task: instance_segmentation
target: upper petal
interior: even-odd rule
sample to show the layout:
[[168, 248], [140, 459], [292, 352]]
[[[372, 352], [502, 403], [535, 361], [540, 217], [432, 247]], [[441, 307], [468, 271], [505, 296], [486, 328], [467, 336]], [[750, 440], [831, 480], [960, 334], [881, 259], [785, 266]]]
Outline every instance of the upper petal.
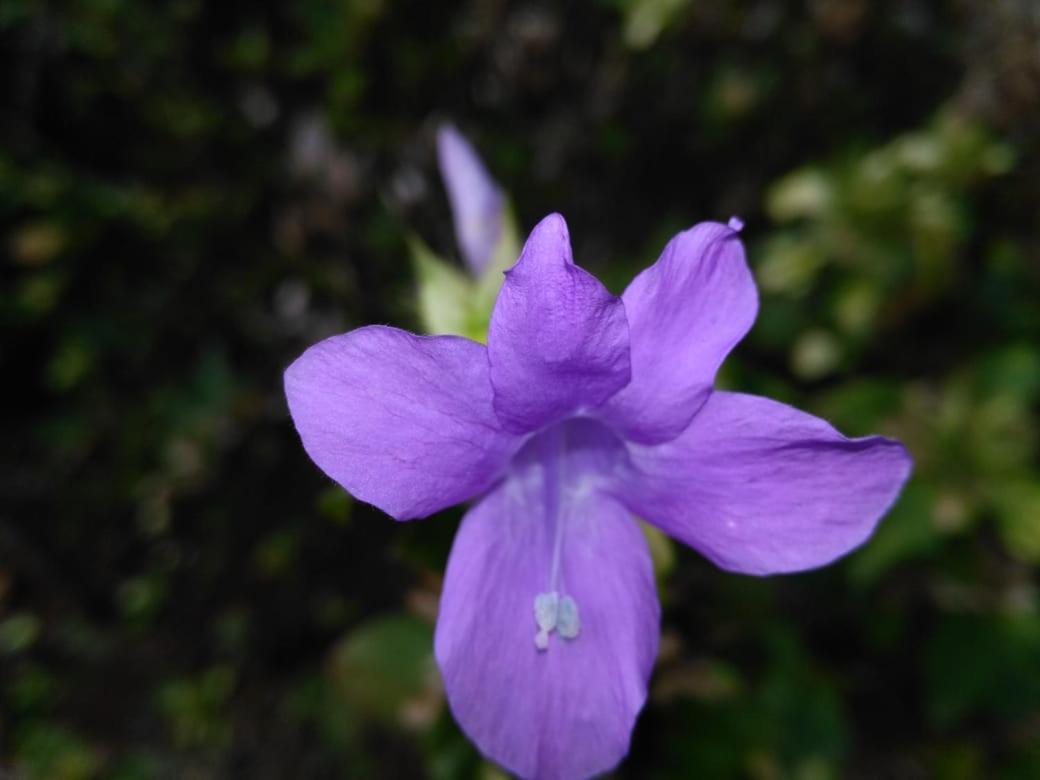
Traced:
[[505, 196], [489, 174], [472, 146], [453, 125], [444, 124], [437, 131], [437, 149], [439, 166], [449, 197], [457, 239], [465, 261], [475, 275], [479, 275], [490, 263], [503, 230]]
[[647, 443], [666, 441], [680, 434], [709, 395], [717, 369], [733, 346], [747, 333], [754, 321], [758, 304], [757, 293], [738, 234], [740, 223], [735, 219], [730, 226], [712, 222], [701, 223], [671, 239], [658, 261], [637, 276], [622, 295], [630, 328], [632, 381], [603, 407], [600, 415], [631, 440]]
[[[484, 754], [521, 777], [565, 780], [586, 777], [609, 770], [626, 754], [634, 721], [646, 698], [647, 683], [658, 648], [659, 616], [650, 556], [638, 524], [617, 502], [572, 480], [555, 507], [542, 469], [535, 467], [497, 487], [466, 515], [455, 540], [447, 569], [436, 631], [435, 650], [451, 708], [459, 724]], [[534, 597], [548, 590], [557, 521], [565, 524], [559, 564], [559, 589], [577, 604], [581, 630], [573, 640], [551, 633], [546, 651], [535, 649]]]
[[285, 389], [291, 415], [307, 452], [319, 467], [356, 497], [402, 520], [426, 515], [469, 498], [486, 489], [497, 478], [516, 444], [514, 438], [502, 431], [493, 410], [485, 346], [454, 336], [422, 337], [390, 327], [369, 326], [327, 339], [310, 348], [285, 371]]
[[594, 277], [573, 263], [567, 226], [561, 215], [553, 214], [543, 219], [532, 231], [515, 266], [507, 274], [492, 314], [488, 338], [495, 409], [507, 430], [527, 432], [554, 422], [576, 411], [599, 406], [630, 380], [628, 327], [623, 304]]
[[823, 420], [777, 402], [755, 396], [715, 391], [680, 437], [661, 446], [629, 446], [632, 470], [624, 491], [629, 508], [671, 535], [695, 548], [724, 569], [758, 575], [804, 570], [827, 564], [865, 541], [899, 493], [913, 466], [909, 454], [899, 442], [877, 436], [848, 440]]

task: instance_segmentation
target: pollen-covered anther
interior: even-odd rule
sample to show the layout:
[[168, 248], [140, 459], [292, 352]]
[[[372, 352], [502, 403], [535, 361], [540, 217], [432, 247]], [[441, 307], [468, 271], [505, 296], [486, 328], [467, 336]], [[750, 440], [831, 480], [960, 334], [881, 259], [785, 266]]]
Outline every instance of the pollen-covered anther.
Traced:
[[563, 639], [574, 639], [580, 632], [580, 620], [578, 608], [576, 602], [569, 596], [560, 596], [556, 590], [536, 595], [534, 602], [534, 611], [535, 621], [538, 627], [534, 640], [535, 645], [538, 650], [543, 651], [548, 648], [549, 640], [549, 634], [555, 629]]
[[556, 630], [563, 639], [573, 639], [577, 637], [580, 632], [580, 619], [578, 607], [575, 601], [569, 596], [564, 596], [560, 601], [558, 610]]

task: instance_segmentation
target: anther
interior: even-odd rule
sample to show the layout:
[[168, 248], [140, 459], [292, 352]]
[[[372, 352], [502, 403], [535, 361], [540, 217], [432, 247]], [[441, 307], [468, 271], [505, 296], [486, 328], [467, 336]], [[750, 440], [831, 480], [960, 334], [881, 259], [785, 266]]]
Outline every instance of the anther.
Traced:
[[535, 637], [535, 645], [540, 651], [548, 648], [548, 634], [556, 627], [559, 609], [559, 594], [555, 591], [537, 594], [534, 603], [534, 614], [539, 630]]
[[560, 636], [565, 639], [573, 639], [578, 636], [580, 629], [580, 620], [578, 607], [575, 601], [569, 596], [564, 596], [560, 601], [558, 611], [556, 628]]
[[556, 590], [536, 595], [534, 602], [534, 617], [539, 630], [533, 639], [537, 649], [544, 652], [548, 647], [550, 633], [555, 629], [561, 638], [569, 640], [577, 637], [580, 632], [580, 620], [578, 606], [570, 596], [561, 597]]

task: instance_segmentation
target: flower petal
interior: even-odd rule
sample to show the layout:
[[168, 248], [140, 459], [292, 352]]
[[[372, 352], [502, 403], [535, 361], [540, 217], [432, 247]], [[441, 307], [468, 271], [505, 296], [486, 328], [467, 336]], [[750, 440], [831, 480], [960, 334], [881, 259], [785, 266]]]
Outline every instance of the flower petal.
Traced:
[[680, 437], [661, 446], [629, 446], [632, 469], [625, 497], [630, 509], [669, 534], [697, 549], [725, 570], [758, 575], [797, 571], [821, 566], [845, 554], [867, 539], [898, 495], [912, 468], [911, 458], [901, 443], [878, 436], [848, 440], [823, 420], [767, 398], [715, 391]]
[[732, 220], [729, 226], [707, 221], [677, 235], [668, 243], [658, 261], [637, 276], [622, 295], [630, 327], [632, 381], [602, 408], [600, 415], [627, 438], [644, 443], [664, 442], [679, 435], [709, 396], [717, 370], [728, 353], [750, 328], [757, 313], [757, 293], [738, 235], [740, 220]]
[[609, 293], [596, 278], [573, 263], [567, 225], [561, 215], [553, 214], [543, 219], [532, 231], [516, 264], [507, 273], [493, 311], [489, 332], [489, 356], [495, 409], [504, 426], [515, 433], [527, 432], [559, 420], [578, 410], [598, 407], [630, 380], [630, 369], [627, 322], [622, 301]]
[[[520, 777], [554, 779], [585, 778], [610, 769], [626, 755], [633, 723], [645, 700], [659, 635], [659, 615], [650, 556], [638, 524], [618, 503], [595, 490], [574, 489], [561, 495], [559, 507], [565, 530], [560, 556], [560, 599], [540, 599], [538, 617], [543, 625], [557, 624], [545, 650], [536, 649], [536, 596], [549, 595], [555, 528], [544, 469], [534, 468], [496, 488], [466, 515], [456, 537], [448, 565], [436, 631], [435, 650], [451, 708], [458, 723], [483, 753]], [[573, 489], [580, 480], [567, 480]]]
[[502, 431], [493, 410], [485, 346], [454, 336], [422, 337], [390, 327], [370, 326], [326, 339], [310, 348], [285, 371], [285, 389], [291, 414], [307, 452], [319, 467], [358, 499], [371, 503], [400, 520], [423, 516], [472, 497], [490, 486], [515, 448], [515, 439]]
[[438, 162], [447, 191], [452, 211], [456, 235], [464, 260], [474, 275], [479, 275], [490, 264], [503, 229], [505, 196], [489, 174], [472, 146], [452, 124], [444, 124], [438, 129], [437, 138]]

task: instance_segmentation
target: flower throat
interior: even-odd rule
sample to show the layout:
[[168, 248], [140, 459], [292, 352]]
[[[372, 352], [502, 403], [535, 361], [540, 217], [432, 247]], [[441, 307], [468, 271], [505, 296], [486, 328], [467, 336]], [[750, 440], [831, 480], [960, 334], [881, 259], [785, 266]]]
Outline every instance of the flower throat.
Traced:
[[561, 558], [567, 519], [560, 498], [561, 490], [566, 488], [567, 480], [565, 469], [567, 461], [566, 444], [566, 428], [562, 425], [544, 433], [544, 477], [546, 516], [552, 524], [553, 534], [553, 543], [547, 590], [535, 596], [533, 606], [534, 618], [538, 629], [534, 637], [535, 646], [540, 651], [546, 651], [549, 645], [549, 634], [555, 630], [562, 639], [573, 640], [580, 634], [580, 615], [577, 603], [571, 596], [565, 594], [561, 574]]

